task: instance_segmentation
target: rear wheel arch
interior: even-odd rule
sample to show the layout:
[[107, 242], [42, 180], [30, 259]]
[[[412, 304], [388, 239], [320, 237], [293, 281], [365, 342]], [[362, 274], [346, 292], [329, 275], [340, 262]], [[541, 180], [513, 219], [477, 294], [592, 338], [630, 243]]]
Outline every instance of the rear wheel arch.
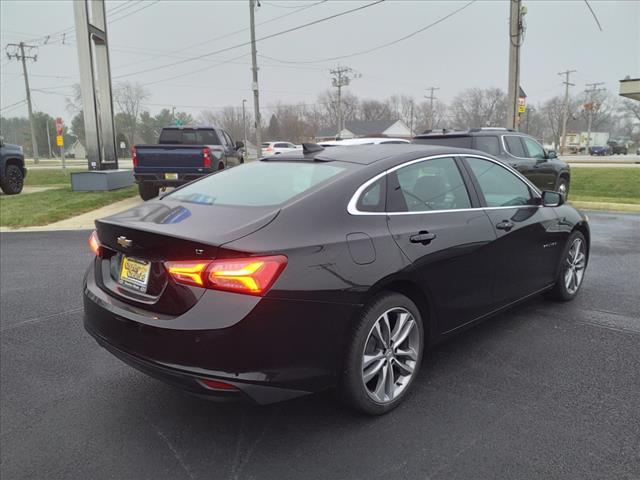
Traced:
[[368, 293], [365, 302], [365, 309], [372, 299], [384, 292], [399, 293], [409, 298], [417, 307], [422, 318], [425, 332], [425, 346], [429, 344], [430, 339], [434, 338], [436, 325], [435, 318], [435, 312], [433, 308], [433, 304], [423, 290], [414, 281], [406, 279], [398, 279], [381, 283], [374, 286]]
[[2, 169], [6, 169], [9, 165], [14, 165], [18, 167], [21, 171], [24, 176], [25, 171], [23, 161], [20, 159], [16, 157], [12, 158], [8, 158], [5, 163], [5, 164]]

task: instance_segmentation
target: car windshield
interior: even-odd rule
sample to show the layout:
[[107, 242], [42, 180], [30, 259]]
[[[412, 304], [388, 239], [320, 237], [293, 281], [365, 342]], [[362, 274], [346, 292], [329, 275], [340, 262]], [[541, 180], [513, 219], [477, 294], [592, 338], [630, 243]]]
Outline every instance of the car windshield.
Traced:
[[245, 206], [256, 207], [279, 205], [302, 193], [307, 191], [333, 177], [345, 169], [335, 165], [320, 163], [294, 162], [265, 162], [257, 161], [219, 172], [188, 185], [166, 196], [170, 200], [211, 205]]

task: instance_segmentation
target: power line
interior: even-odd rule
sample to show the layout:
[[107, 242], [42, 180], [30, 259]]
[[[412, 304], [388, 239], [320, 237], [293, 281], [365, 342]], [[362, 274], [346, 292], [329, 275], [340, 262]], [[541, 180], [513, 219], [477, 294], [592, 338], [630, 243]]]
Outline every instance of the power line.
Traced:
[[[329, 16], [278, 32], [256, 39], [256, 42], [273, 38], [314, 25], [345, 15], [374, 6], [386, 0], [376, 0], [376, 1]], [[119, 76], [113, 78], [121, 78], [136, 75], [170, 67], [197, 60], [217, 54], [245, 46], [249, 45], [252, 43], [249, 41], [221, 49], [188, 58], [183, 60], [162, 65]]]
[[0, 110], [10, 109], [12, 107], [20, 105], [25, 103], [26, 101], [26, 99], [24, 99], [14, 103], [0, 108]]
[[592, 15], [600, 31], [603, 31], [603, 29], [594, 11], [590, 5], [588, 1], [589, 0], [584, 0], [585, 3]]
[[435, 21], [409, 34], [392, 41], [364, 50], [349, 54], [332, 57], [316, 60], [305, 60], [299, 61], [283, 60], [272, 57], [263, 56], [264, 58], [285, 63], [303, 64], [314, 63], [324, 63], [367, 54], [396, 44], [408, 39], [431, 28], [453, 16], [465, 9], [477, 1], [478, 0], [471, 0], [468, 3]]
[[[170, 56], [170, 54], [176, 53], [184, 50], [194, 48], [204, 44], [224, 39], [248, 30], [250, 28], [246, 27], [226, 34], [222, 35], [181, 47], [180, 49], [173, 50], [166, 53], [159, 51], [157, 55], [155, 55], [147, 61], [149, 61], [155, 58]], [[327, 2], [329, 0], [321, 0], [312, 4], [298, 8], [297, 6], [295, 11], [280, 15], [256, 24], [256, 26], [261, 26], [281, 19]], [[124, 68], [131, 65], [138, 65], [145, 62], [131, 62], [126, 64], [114, 67], [117, 68]], [[189, 58], [184, 56], [179, 58]]]

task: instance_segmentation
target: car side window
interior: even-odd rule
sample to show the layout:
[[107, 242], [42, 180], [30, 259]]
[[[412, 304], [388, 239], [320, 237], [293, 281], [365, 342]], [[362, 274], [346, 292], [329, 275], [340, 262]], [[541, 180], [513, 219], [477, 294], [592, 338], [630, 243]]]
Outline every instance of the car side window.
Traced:
[[390, 194], [387, 208], [387, 212], [399, 212], [406, 211], [415, 212], [471, 208], [471, 203], [467, 190], [460, 172], [453, 158], [438, 158], [415, 163], [399, 169], [391, 174], [389, 190]]
[[287, 143], [276, 143], [274, 146], [277, 148], [289, 148]]
[[364, 212], [385, 212], [385, 202], [386, 198], [385, 196], [386, 176], [383, 177], [374, 182], [363, 191], [359, 198], [356, 206], [357, 210]]
[[546, 157], [543, 147], [538, 144], [535, 140], [523, 136], [523, 140], [527, 149], [529, 158], [541, 159], [545, 159]]
[[507, 136], [503, 136], [506, 144], [506, 147], [509, 153], [514, 156], [522, 158], [526, 158], [526, 154], [523, 145], [519, 136], [511, 135]]
[[522, 180], [502, 166], [494, 162], [487, 160], [474, 157], [467, 157], [466, 159], [479, 185], [488, 207], [518, 206], [531, 204], [532, 197], [530, 189]]
[[478, 136], [473, 139], [473, 148], [487, 153], [493, 155], [499, 155], [500, 151], [498, 137], [494, 136]]

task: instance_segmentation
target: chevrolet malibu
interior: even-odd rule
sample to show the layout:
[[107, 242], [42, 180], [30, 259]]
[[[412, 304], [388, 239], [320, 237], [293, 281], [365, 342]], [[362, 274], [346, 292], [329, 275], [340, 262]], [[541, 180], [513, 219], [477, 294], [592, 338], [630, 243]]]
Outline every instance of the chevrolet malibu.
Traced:
[[414, 144], [323, 148], [307, 144], [302, 151], [270, 157], [205, 177], [137, 207], [97, 221], [89, 243], [96, 256], [84, 279], [85, 327], [98, 343], [127, 363], [148, 374], [201, 396], [225, 400], [242, 399], [264, 404], [336, 387], [348, 404], [367, 414], [382, 414], [396, 407], [406, 397], [417, 375], [425, 349], [474, 324], [542, 292], [562, 302], [574, 299], [581, 285], [589, 257], [590, 233], [586, 217], [565, 203], [562, 194], [539, 190], [516, 171], [489, 155], [470, 150]]

